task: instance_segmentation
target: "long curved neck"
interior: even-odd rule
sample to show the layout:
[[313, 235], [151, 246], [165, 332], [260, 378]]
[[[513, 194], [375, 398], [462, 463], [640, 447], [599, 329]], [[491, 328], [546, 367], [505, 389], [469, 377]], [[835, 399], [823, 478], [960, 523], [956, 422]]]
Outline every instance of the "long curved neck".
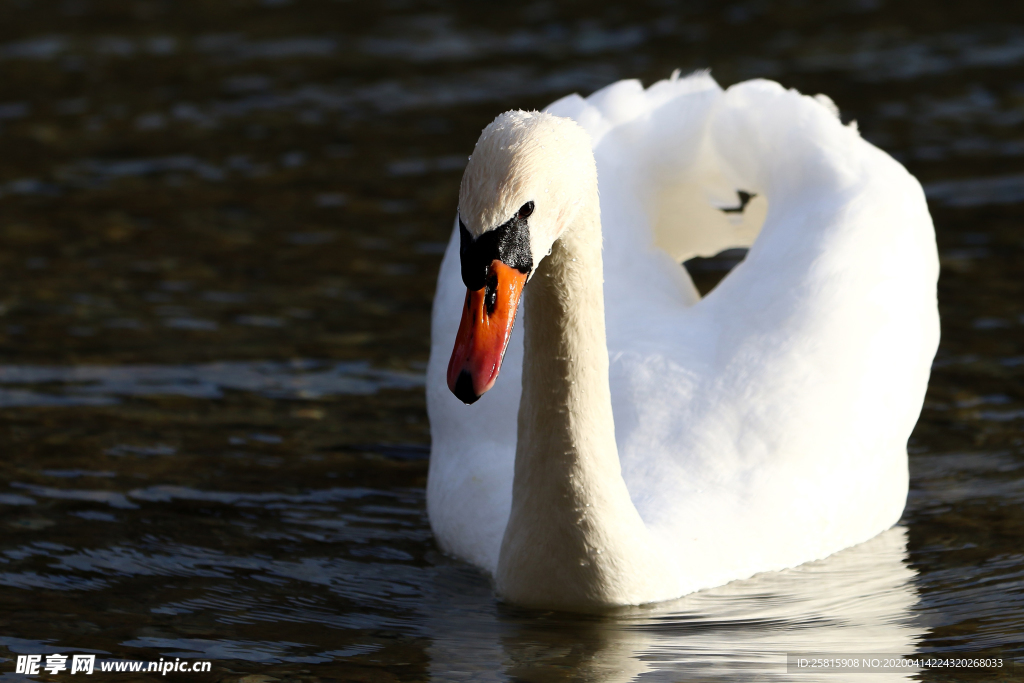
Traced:
[[[516, 476], [535, 495], [542, 488], [561, 487], [563, 482], [578, 475], [621, 477], [608, 377], [609, 362], [606, 339], [600, 225], [596, 207], [578, 220], [555, 244], [531, 281], [525, 303], [523, 392], [519, 407]], [[577, 485], [569, 488], [570, 496], [585, 504], [590, 488]], [[520, 485], [520, 495], [528, 492]]]
[[590, 205], [581, 208], [574, 225], [566, 230], [543, 261], [528, 286], [524, 304], [525, 349], [511, 513], [502, 543], [496, 579], [499, 593], [518, 603], [570, 608], [643, 602], [657, 599], [651, 580], [663, 585], [668, 579], [662, 558], [631, 501], [622, 476], [615, 439], [608, 371], [609, 365], [605, 326], [600, 217], [596, 197]]

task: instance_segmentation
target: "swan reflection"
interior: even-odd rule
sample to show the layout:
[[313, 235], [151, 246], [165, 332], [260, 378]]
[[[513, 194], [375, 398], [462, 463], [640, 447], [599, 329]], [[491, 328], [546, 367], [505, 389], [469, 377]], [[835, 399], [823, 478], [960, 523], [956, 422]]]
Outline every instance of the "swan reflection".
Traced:
[[[912, 609], [918, 599], [913, 580], [917, 573], [907, 565], [907, 529], [898, 526], [867, 542], [797, 568], [763, 574], [666, 603], [621, 609], [602, 615], [573, 615], [499, 607], [496, 622], [493, 614], [473, 614], [452, 604], [431, 650], [433, 680], [522, 681], [537, 683], [564, 681], [624, 682], [629, 681], [746, 681], [753, 680], [807, 682], [849, 679], [849, 673], [787, 672], [786, 653], [827, 654], [912, 654], [923, 629], [915, 620]], [[910, 671], [857, 673], [857, 682], [910, 680]]]

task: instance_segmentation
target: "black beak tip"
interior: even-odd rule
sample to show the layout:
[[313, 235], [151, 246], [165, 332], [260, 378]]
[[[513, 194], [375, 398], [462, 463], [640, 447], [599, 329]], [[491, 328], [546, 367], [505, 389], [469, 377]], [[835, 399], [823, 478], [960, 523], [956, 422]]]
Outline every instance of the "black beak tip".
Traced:
[[481, 397], [475, 393], [471, 376], [467, 371], [462, 371], [457, 379], [453, 392], [455, 396], [465, 404], [470, 405], [476, 402]]

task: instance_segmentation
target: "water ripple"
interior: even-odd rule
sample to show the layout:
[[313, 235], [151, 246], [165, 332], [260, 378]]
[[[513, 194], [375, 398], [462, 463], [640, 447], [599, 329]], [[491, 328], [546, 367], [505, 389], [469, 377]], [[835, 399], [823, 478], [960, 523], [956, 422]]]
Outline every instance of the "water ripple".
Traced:
[[[376, 369], [364, 362], [332, 363], [321, 361], [301, 360], [290, 362], [220, 362], [194, 365], [52, 366], [0, 366], [0, 407], [53, 406], [94, 406], [115, 404], [119, 398], [173, 395], [201, 399], [221, 399], [226, 391], [250, 392], [273, 398], [300, 400], [315, 399], [337, 395], [372, 395], [383, 389], [414, 389], [423, 386], [423, 375], [415, 372]], [[25, 389], [25, 385], [46, 385], [34, 390]], [[8, 388], [2, 385], [23, 385], [17, 388]]]

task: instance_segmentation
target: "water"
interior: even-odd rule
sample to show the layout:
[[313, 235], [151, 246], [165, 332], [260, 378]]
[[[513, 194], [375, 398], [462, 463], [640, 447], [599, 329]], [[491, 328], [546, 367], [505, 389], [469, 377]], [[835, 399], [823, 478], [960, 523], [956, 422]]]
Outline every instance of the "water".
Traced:
[[[1024, 658], [1024, 232], [1024, 7], [978, 2], [718, 3], [508, 3], [306, 0], [223, 3], [97, 0], [1, 0], [0, 5], [0, 466], [0, 654], [93, 652], [106, 659], [213, 659], [213, 672], [193, 680], [520, 681], [818, 680], [820, 676], [786, 673], [786, 652], [985, 653]], [[809, 93], [827, 92], [867, 138], [905, 163], [925, 184], [939, 233], [943, 338], [921, 422], [911, 440], [911, 494], [899, 528], [825, 561], [653, 606], [598, 616], [537, 613], [497, 603], [485, 576], [435, 550], [423, 507], [429, 433], [422, 391], [434, 277], [451, 223], [462, 165], [481, 127], [504, 109], [539, 107], [572, 90], [586, 93], [618, 78], [654, 79], [709, 66], [723, 85], [762, 75]], [[688, 264], [705, 292], [743, 254]], [[997, 680], [989, 675], [932, 673], [856, 675], [856, 680]], [[0, 662], [0, 679], [17, 680], [11, 660]]]

